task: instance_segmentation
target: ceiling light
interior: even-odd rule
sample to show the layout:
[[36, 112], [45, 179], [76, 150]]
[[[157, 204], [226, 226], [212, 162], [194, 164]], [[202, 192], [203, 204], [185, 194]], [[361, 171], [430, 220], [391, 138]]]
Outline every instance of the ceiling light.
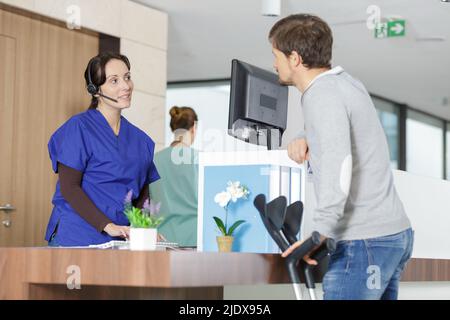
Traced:
[[262, 12], [261, 12], [263, 16], [268, 16], [272, 17], [281, 15], [280, 14], [281, 6], [281, 0], [262, 0]]

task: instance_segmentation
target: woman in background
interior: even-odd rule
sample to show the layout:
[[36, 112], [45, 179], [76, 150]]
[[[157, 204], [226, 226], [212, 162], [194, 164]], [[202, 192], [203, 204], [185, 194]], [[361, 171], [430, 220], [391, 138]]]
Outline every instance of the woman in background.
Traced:
[[170, 146], [156, 153], [154, 161], [157, 169], [162, 179], [150, 185], [150, 193], [153, 199], [157, 202], [161, 202], [161, 213], [166, 217], [158, 229], [158, 230], [168, 241], [177, 243], [182, 246], [196, 246], [197, 232], [197, 211], [198, 167], [197, 165], [198, 153], [195, 149], [191, 148], [195, 138], [198, 118], [194, 110], [189, 107], [179, 107], [175, 106], [170, 109], [169, 113], [171, 118], [170, 123], [171, 130], [174, 134], [174, 139]]

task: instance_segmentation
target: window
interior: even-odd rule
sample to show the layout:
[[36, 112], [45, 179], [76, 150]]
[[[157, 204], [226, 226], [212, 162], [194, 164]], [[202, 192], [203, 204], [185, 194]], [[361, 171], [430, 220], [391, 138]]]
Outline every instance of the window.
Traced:
[[449, 180], [450, 180], [450, 122], [447, 122], [446, 127], [446, 172], [446, 179]]
[[406, 133], [406, 155], [407, 171], [413, 173], [442, 179], [444, 177], [443, 166], [444, 156], [443, 149], [443, 138], [444, 122], [440, 119], [423, 114], [412, 110], [407, 110]]
[[384, 130], [387, 140], [389, 148], [390, 154], [391, 168], [398, 169], [399, 165], [398, 161], [399, 155], [399, 108], [393, 103], [374, 97], [372, 97], [373, 102], [376, 108], [378, 115], [380, 121]]

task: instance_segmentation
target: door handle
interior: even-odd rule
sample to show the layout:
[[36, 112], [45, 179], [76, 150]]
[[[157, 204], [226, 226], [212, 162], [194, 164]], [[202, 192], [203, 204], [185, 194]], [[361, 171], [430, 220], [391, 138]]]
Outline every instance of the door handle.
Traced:
[[14, 211], [15, 209], [15, 207], [11, 206], [13, 205], [7, 204], [4, 206], [0, 206], [0, 211]]
[[11, 225], [11, 221], [9, 220], [6, 220], [2, 221], [3, 226], [7, 228], [9, 228]]

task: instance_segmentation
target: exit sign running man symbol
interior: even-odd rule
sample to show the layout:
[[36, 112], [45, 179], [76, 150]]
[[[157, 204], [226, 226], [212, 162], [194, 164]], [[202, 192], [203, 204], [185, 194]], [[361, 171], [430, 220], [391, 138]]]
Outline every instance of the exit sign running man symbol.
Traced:
[[405, 36], [405, 20], [395, 20], [386, 22], [380, 23], [378, 23], [375, 28], [375, 38], [383, 38], [396, 37]]

